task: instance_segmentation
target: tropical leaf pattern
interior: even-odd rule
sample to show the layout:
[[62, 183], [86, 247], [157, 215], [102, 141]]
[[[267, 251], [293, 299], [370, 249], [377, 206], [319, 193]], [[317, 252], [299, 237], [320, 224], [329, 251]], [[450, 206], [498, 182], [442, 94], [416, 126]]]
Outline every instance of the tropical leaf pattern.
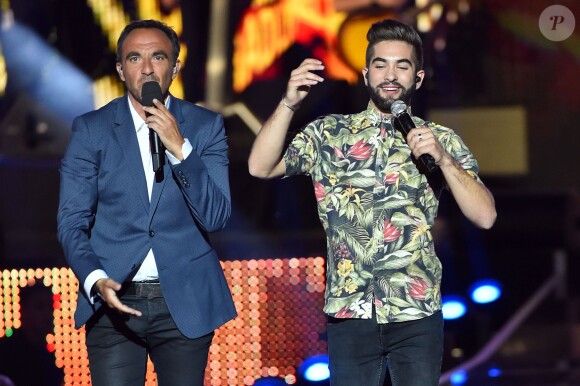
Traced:
[[[310, 123], [293, 138], [284, 156], [287, 175], [308, 175], [312, 177], [319, 216], [327, 237], [327, 277], [324, 312], [336, 318], [371, 318], [374, 303], [378, 322], [385, 323], [421, 319], [441, 309], [441, 264], [435, 253], [431, 230], [438, 209], [440, 186], [419, 172], [403, 135], [393, 127], [391, 115], [379, 113], [370, 103], [364, 112], [348, 115], [327, 115]], [[429, 126], [444, 147], [474, 179], [479, 180], [477, 162], [463, 142], [451, 129], [413, 117], [416, 124]]]

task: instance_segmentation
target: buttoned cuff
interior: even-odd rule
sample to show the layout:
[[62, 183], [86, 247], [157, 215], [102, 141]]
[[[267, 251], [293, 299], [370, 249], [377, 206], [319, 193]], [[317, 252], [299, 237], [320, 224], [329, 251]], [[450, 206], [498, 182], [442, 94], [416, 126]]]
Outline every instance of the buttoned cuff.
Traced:
[[88, 297], [91, 304], [94, 304], [95, 298], [91, 292], [91, 290], [97, 281], [104, 278], [108, 278], [108, 276], [104, 270], [98, 270], [93, 271], [89, 274], [85, 280], [83, 287], [84, 290]]
[[[182, 146], [182, 150], [183, 160], [185, 160], [191, 153], [193, 149], [192, 146], [187, 138], [184, 138], [184, 142]], [[166, 151], [166, 155], [167, 155], [169, 160], [172, 165], [177, 165], [181, 163], [182, 161], [177, 158], [167, 150]]]

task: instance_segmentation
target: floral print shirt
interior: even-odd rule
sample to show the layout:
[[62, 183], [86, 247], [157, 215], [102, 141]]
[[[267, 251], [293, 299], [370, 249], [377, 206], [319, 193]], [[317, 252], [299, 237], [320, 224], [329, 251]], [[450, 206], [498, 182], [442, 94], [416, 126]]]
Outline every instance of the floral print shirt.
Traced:
[[[394, 128], [391, 115], [381, 113], [370, 104], [364, 112], [350, 115], [326, 115], [310, 123], [293, 138], [284, 156], [286, 175], [308, 175], [312, 178], [319, 216], [327, 237], [327, 277], [324, 312], [336, 318], [371, 318], [374, 303], [378, 323], [389, 323], [419, 319], [430, 315], [441, 309], [441, 263], [436, 255], [430, 230], [436, 217], [443, 178], [440, 172], [428, 177], [418, 171], [403, 134]], [[473, 178], [479, 180], [477, 162], [460, 138], [451, 129], [414, 117], [415, 124], [429, 126], [443, 146]]]

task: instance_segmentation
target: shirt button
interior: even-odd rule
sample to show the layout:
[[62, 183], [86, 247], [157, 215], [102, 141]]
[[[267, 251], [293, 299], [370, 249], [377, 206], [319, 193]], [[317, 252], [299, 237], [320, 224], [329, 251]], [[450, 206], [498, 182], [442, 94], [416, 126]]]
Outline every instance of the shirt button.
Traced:
[[155, 233], [155, 231], [153, 230], [149, 230], [149, 235], [150, 237], [154, 237]]

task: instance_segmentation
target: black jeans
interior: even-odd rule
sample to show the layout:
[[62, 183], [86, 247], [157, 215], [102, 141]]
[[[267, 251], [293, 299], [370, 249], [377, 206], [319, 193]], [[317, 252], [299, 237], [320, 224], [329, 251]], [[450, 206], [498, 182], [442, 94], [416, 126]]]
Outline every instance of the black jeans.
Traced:
[[377, 324], [376, 319], [343, 319], [329, 318], [327, 326], [330, 379], [331, 386], [382, 386], [388, 370], [393, 386], [437, 386], [440, 377], [443, 348], [443, 323], [442, 312], [419, 320], [386, 324]]
[[134, 285], [126, 286], [118, 293], [123, 303], [142, 312], [142, 317], [127, 316], [111, 309], [104, 305], [87, 324], [86, 342], [88, 350], [92, 386], [143, 386], [145, 381], [148, 353], [154, 365], [159, 386], [171, 386], [180, 385], [202, 386], [210, 347], [214, 332], [193, 340], [183, 336], [176, 326], [170, 314], [158, 284], [139, 284], [136, 291]]

